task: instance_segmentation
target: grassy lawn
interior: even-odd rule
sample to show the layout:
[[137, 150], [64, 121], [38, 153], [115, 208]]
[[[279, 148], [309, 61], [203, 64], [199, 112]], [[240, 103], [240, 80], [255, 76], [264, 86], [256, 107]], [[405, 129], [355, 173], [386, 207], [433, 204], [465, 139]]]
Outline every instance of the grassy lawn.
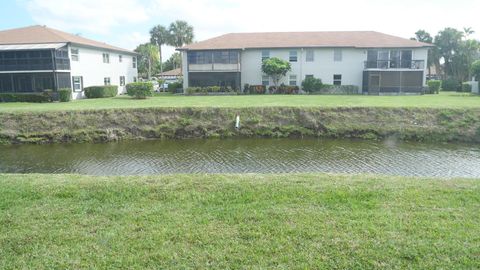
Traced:
[[101, 268], [156, 269], [163, 268], [230, 269], [235, 268], [258, 269], [272, 268], [355, 269], [476, 269], [480, 268], [480, 180], [451, 180], [417, 179], [372, 176], [338, 176], [321, 174], [313, 175], [186, 175], [127, 177], [97, 177], [62, 175], [0, 175], [0, 269], [55, 269]]
[[184, 96], [180, 95], [170, 96], [159, 96], [150, 98], [146, 100], [134, 100], [129, 97], [125, 96], [104, 99], [78, 100], [67, 103], [46, 103], [42, 104], [28, 103], [8, 103], [0, 104], [0, 112], [43, 111], [55, 111], [116, 108], [173, 107], [254, 107], [277, 106], [283, 107], [288, 106], [314, 107], [318, 106], [327, 107], [416, 107], [443, 108], [480, 108], [480, 96], [476, 96], [468, 94], [451, 92], [451, 93], [444, 92], [438, 95], [408, 96], [368, 96], [356, 95], [352, 96], [330, 95], [260, 95], [234, 96]]

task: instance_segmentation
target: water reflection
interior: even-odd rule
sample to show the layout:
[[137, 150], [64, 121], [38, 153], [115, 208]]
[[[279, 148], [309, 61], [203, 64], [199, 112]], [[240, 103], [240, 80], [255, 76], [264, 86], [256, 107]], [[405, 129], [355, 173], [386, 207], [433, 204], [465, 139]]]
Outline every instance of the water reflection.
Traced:
[[75, 173], [95, 175], [126, 175], [184, 173], [274, 173], [307, 172], [360, 173], [374, 173], [394, 175], [450, 177], [480, 177], [480, 147], [476, 145], [402, 143], [394, 141], [381, 142], [341, 140], [293, 139], [229, 139], [225, 140], [179, 140], [157, 141], [136, 141], [102, 144], [23, 145], [11, 146], [0, 146], [0, 172], [15, 173]]

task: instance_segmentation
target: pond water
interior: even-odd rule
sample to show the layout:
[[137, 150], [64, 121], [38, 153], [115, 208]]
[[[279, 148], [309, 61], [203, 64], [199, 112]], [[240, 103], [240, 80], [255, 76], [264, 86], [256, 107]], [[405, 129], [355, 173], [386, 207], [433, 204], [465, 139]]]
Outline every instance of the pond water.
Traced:
[[0, 173], [75, 173], [93, 175], [132, 175], [186, 173], [288, 173], [293, 172], [370, 173], [407, 176], [458, 177], [469, 177], [480, 178], [480, 145], [410, 143], [391, 141], [379, 142], [365, 141], [306, 139], [227, 139], [223, 140], [174, 140], [152, 141], [128, 141], [116, 143], [96, 144], [15, 145], [0, 146]]

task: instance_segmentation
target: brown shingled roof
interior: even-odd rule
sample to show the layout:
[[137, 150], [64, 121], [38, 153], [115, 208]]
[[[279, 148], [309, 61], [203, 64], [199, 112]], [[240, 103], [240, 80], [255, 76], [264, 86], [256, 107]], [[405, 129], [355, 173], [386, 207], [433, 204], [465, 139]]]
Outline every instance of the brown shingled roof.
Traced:
[[100, 48], [117, 51], [133, 53], [132, 51], [117, 47], [107, 44], [64, 32], [44, 26], [36, 25], [33, 26], [0, 31], [0, 45], [13, 44], [30, 44], [53, 43], [70, 43]]
[[345, 47], [368, 48], [394, 48], [407, 47], [411, 48], [424, 47], [428, 47], [432, 46], [429, 44], [372, 31], [341, 31], [339, 32], [277, 32], [255, 33], [233, 33], [227, 34], [196, 43], [190, 44], [178, 49], [179, 50], [198, 50], [221, 49], [237, 49], [260, 48], [283, 48], [306, 47]]
[[175, 69], [163, 72], [164, 73], [159, 73], [158, 76], [181, 76], [182, 74], [182, 69], [180, 68], [176, 68], [178, 69]]

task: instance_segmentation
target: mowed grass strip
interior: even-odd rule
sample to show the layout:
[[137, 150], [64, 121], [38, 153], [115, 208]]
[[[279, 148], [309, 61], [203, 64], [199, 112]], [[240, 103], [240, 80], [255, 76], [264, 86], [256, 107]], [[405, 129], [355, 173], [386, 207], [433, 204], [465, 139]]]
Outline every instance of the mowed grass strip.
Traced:
[[389, 269], [480, 269], [480, 180], [445, 180], [402, 178], [375, 176], [345, 176], [321, 174], [293, 175], [253, 175], [183, 175], [128, 177], [96, 177], [69, 175], [0, 175], [0, 269], [77, 269], [81, 268], [170, 269], [194, 268], [199, 269], [263, 269], [267, 268], [360, 269], [382, 268]]
[[133, 99], [127, 96], [121, 96], [113, 98], [89, 99], [77, 100], [65, 103], [0, 103], [0, 112], [20, 112], [85, 110], [119, 108], [176, 107], [227, 107], [231, 108], [254, 107], [397, 107], [440, 108], [480, 108], [480, 96], [466, 93], [444, 92], [438, 95], [388, 96], [346, 95], [251, 95], [229, 96], [198, 96], [166, 95], [153, 97], [143, 100]]

